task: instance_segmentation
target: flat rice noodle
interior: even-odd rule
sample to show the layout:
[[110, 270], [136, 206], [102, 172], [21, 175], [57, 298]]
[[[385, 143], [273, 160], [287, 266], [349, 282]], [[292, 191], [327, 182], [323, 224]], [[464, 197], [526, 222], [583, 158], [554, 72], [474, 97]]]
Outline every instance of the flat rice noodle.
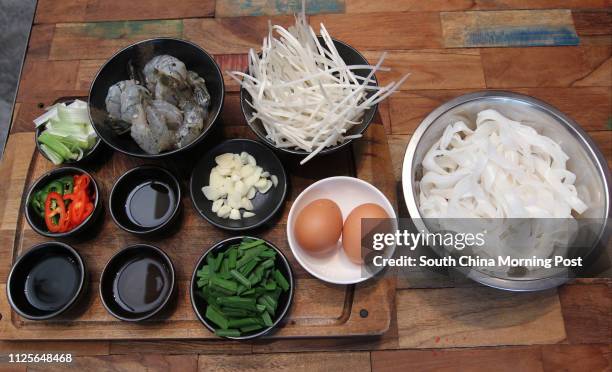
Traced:
[[588, 209], [587, 204], [581, 200], [575, 186], [576, 176], [565, 167], [569, 158], [558, 144], [548, 137], [538, 134], [535, 129], [507, 118], [495, 110], [487, 109], [478, 113], [475, 130], [470, 129], [464, 121], [459, 121], [447, 127], [439, 140], [435, 142], [426, 154], [422, 162], [424, 173], [419, 185], [420, 191], [419, 199], [421, 210], [425, 218], [468, 217], [495, 218], [573, 218], [573, 213], [582, 214]]

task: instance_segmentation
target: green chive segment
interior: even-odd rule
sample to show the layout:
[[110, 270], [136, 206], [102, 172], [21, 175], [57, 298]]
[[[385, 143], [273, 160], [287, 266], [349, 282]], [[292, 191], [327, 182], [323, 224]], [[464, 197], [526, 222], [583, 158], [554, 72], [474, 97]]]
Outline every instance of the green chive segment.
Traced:
[[196, 284], [199, 292], [206, 302], [205, 316], [214, 326], [216, 335], [223, 337], [239, 337], [272, 326], [276, 317], [281, 294], [287, 292], [291, 287], [285, 275], [277, 267], [276, 260], [277, 252], [260, 239], [245, 238], [238, 244], [232, 245], [222, 252], [208, 254], [206, 261], [196, 272]]

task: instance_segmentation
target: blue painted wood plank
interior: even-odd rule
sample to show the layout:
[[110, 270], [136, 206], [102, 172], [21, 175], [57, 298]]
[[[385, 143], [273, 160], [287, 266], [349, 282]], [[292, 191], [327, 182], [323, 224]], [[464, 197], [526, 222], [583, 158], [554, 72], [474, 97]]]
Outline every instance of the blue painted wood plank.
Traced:
[[[215, 17], [253, 16], [270, 15], [293, 14], [301, 11], [302, 5], [302, 0], [217, 0], [216, 3]], [[309, 14], [332, 13], [343, 13], [345, 8], [344, 0], [306, 0], [306, 12]]]
[[451, 48], [480, 47], [513, 47], [536, 46], [559, 46], [578, 45], [580, 41], [575, 29], [570, 10], [520, 10], [516, 11], [481, 11], [459, 12], [441, 12], [444, 45]]

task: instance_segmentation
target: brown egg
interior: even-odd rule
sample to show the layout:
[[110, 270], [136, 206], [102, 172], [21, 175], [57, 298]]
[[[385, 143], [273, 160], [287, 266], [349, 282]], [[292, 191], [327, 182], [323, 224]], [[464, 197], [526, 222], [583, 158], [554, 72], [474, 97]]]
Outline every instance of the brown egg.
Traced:
[[[388, 219], [389, 217], [385, 210], [377, 204], [371, 203], [365, 203], [353, 209], [348, 216], [344, 224], [342, 235], [342, 242], [343, 248], [350, 260], [357, 264], [363, 264], [361, 242], [366, 235], [374, 229], [369, 229], [369, 231], [361, 231], [361, 219], [367, 218], [378, 219]], [[373, 227], [378, 230], [378, 226]]]
[[333, 247], [335, 247], [342, 233], [342, 214], [340, 209], [336, 203], [328, 199], [317, 199], [306, 206], [300, 211], [295, 221], [294, 234], [295, 238], [302, 248], [313, 253], [319, 253]]

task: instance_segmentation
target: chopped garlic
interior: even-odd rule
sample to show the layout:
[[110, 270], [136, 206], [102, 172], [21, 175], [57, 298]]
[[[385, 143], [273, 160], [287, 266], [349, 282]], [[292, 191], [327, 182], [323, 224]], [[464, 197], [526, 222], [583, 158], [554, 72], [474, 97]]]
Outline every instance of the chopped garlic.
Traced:
[[277, 187], [279, 178], [258, 166], [254, 157], [246, 152], [242, 152], [239, 154], [226, 153], [215, 157], [216, 166], [211, 171], [209, 178], [209, 185], [202, 187], [202, 191], [205, 197], [212, 202], [212, 212], [221, 218], [236, 220], [256, 216], [252, 211], [254, 207], [251, 201], [258, 192], [264, 194], [272, 187]]
[[233, 220], [237, 220], [241, 219], [240, 213], [238, 209], [232, 209], [230, 213], [229, 218]]
[[217, 200], [213, 202], [212, 207], [212, 212], [217, 213], [224, 204], [224, 200], [222, 199], [217, 199]]

